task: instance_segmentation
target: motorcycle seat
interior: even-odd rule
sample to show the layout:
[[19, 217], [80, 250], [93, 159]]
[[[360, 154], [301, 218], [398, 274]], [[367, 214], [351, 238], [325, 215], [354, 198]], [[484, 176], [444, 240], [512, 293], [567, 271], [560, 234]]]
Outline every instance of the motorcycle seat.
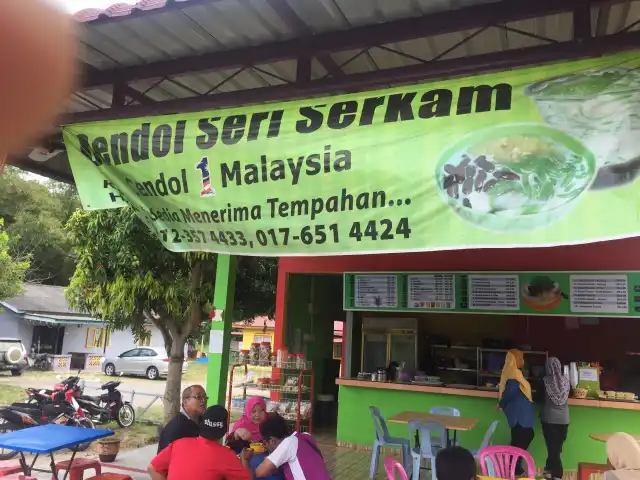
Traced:
[[100, 398], [99, 396], [93, 397], [95, 396], [90, 396], [84, 395], [80, 397], [79, 396], [79, 400], [85, 400], [98, 404], [100, 403]]
[[28, 413], [41, 412], [42, 410], [42, 406], [37, 404], [21, 403], [14, 403], [10, 405], [3, 408], [8, 409], [24, 412], [24, 413]]

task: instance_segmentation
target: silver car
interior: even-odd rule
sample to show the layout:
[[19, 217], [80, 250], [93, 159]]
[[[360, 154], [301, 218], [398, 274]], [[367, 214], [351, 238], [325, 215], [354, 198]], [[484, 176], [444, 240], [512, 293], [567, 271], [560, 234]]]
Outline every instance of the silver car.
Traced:
[[[139, 347], [124, 352], [114, 358], [106, 358], [103, 364], [103, 369], [106, 375], [112, 376], [120, 373], [130, 375], [137, 375], [146, 376], [149, 380], [154, 380], [168, 375], [169, 359], [165, 349], [156, 347]], [[182, 371], [183, 375], [187, 369], [187, 362], [183, 361]]]

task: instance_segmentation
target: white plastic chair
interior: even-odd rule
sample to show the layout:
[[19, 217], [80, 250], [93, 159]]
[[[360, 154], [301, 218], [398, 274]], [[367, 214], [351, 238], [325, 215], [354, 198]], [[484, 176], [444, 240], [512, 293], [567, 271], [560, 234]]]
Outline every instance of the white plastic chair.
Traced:
[[427, 460], [427, 469], [430, 463], [432, 480], [436, 480], [435, 460], [437, 453], [440, 449], [440, 445], [432, 443], [432, 433], [438, 433], [441, 438], [446, 438], [446, 430], [444, 426], [438, 422], [432, 421], [409, 421], [409, 436], [411, 439], [415, 431], [418, 431], [419, 437], [419, 447], [411, 449], [412, 465], [412, 480], [419, 480], [422, 461]]
[[402, 462], [403, 466], [408, 464], [409, 458], [410, 442], [402, 438], [392, 437], [389, 432], [385, 421], [378, 407], [370, 406], [370, 412], [374, 423], [375, 431], [375, 436], [372, 450], [369, 477], [372, 480], [375, 476], [379, 466], [380, 452], [383, 446], [397, 447], [401, 448], [402, 456]]

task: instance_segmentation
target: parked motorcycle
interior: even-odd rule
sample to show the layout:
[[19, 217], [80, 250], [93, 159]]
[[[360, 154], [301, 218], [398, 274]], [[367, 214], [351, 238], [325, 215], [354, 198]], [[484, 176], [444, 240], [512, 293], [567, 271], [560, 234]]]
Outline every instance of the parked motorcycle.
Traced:
[[101, 385], [101, 390], [107, 392], [95, 397], [83, 395], [76, 397], [78, 403], [85, 412], [95, 423], [104, 424], [109, 422], [115, 420], [121, 428], [127, 428], [132, 426], [135, 421], [135, 411], [130, 402], [123, 401], [121, 392], [118, 389], [121, 383], [120, 381], [111, 381]]
[[[16, 403], [0, 408], [0, 434], [51, 423], [86, 428], [96, 428], [91, 419], [86, 416], [73, 395], [73, 390], [68, 390], [63, 401], [56, 401], [49, 403]], [[0, 448], [0, 460], [7, 460], [19, 455], [17, 451]], [[89, 447], [90, 441], [78, 446], [77, 451], [84, 451]], [[59, 393], [54, 395], [58, 397]]]
[[65, 400], [65, 395], [68, 390], [72, 390], [72, 392], [76, 397], [82, 394], [84, 387], [79, 376], [82, 370], [79, 370], [77, 375], [69, 377], [55, 385], [53, 389], [45, 389], [29, 388], [25, 389], [27, 396], [27, 403], [41, 404], [52, 403]]
[[31, 367], [33, 369], [46, 371], [50, 369], [51, 361], [48, 355], [44, 353], [40, 354], [32, 353], [29, 356]]
[[72, 376], [56, 385], [53, 390], [40, 390], [31, 388], [26, 390], [29, 403], [46, 404], [59, 400], [62, 393], [71, 392], [73, 398], [68, 401], [75, 401], [84, 414], [90, 418], [94, 423], [103, 424], [115, 420], [121, 428], [131, 427], [135, 421], [135, 411], [130, 402], [123, 401], [121, 392], [117, 389], [120, 385], [121, 381], [111, 381], [101, 385], [101, 390], [107, 391], [99, 396], [93, 396], [83, 395], [85, 382], [77, 376]]

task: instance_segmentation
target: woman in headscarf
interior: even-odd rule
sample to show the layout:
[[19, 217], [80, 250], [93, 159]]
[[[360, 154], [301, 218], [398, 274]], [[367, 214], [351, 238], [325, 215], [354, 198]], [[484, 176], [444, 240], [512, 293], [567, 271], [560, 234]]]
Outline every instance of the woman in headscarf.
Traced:
[[243, 416], [236, 422], [232, 428], [232, 435], [235, 440], [241, 440], [247, 442], [259, 442], [262, 440], [259, 427], [266, 419], [266, 403], [263, 397], [255, 396], [247, 399]]
[[562, 449], [567, 436], [569, 421], [568, 397], [570, 390], [570, 380], [562, 374], [560, 361], [555, 357], [549, 357], [546, 363], [546, 374], [543, 380], [544, 386], [544, 401], [541, 412], [542, 429], [548, 454], [545, 469], [545, 478], [563, 479], [563, 468], [561, 458]]
[[[501, 375], [499, 389], [499, 409], [504, 412], [511, 431], [511, 446], [527, 450], [534, 436], [534, 407], [530, 385], [520, 370], [524, 365], [524, 357], [521, 350], [509, 350], [506, 355], [505, 362]], [[524, 473], [520, 462], [518, 463], [515, 474], [520, 475]]]
[[609, 462], [614, 469], [615, 477], [619, 480], [636, 480], [640, 479], [640, 446], [636, 440], [630, 435], [625, 433], [616, 433], [609, 438], [606, 444], [606, 448]]

